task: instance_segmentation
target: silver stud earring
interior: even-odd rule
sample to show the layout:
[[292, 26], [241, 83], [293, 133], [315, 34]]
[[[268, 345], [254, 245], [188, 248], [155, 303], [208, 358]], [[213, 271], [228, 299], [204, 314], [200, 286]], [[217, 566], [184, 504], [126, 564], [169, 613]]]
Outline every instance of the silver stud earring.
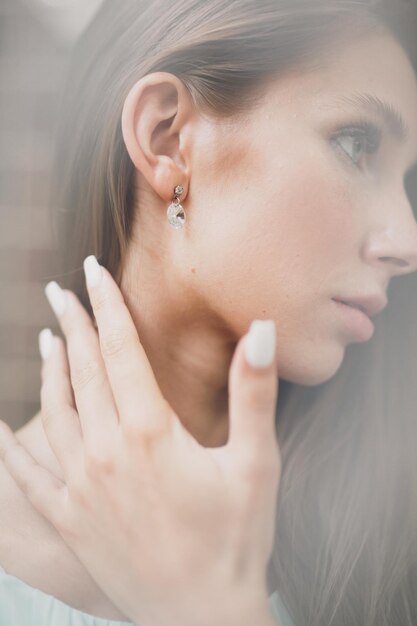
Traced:
[[179, 196], [183, 193], [184, 189], [181, 185], [177, 185], [174, 189], [174, 196], [172, 201], [167, 210], [167, 216], [170, 224], [176, 229], [181, 229], [185, 222], [185, 214], [184, 210], [179, 201]]

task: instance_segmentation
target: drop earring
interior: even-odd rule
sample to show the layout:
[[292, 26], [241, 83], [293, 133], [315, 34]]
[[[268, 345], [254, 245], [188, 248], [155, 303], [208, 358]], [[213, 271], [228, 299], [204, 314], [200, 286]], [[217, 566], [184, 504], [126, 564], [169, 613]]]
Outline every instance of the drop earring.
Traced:
[[179, 201], [179, 196], [183, 193], [184, 189], [181, 185], [177, 185], [174, 189], [174, 196], [172, 201], [167, 210], [167, 215], [169, 223], [176, 229], [181, 229], [185, 222], [185, 214], [184, 210]]

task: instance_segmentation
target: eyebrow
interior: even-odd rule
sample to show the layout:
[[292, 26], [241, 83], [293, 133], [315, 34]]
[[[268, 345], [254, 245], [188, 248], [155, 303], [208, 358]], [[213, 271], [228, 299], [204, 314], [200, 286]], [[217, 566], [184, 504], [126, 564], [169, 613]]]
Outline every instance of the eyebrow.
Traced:
[[386, 101], [382, 100], [376, 95], [369, 93], [355, 93], [349, 96], [343, 95], [336, 98], [331, 102], [337, 105], [350, 105], [359, 110], [364, 108], [381, 119], [387, 126], [392, 136], [401, 142], [405, 142], [409, 136], [409, 128], [402, 115], [392, 104]]

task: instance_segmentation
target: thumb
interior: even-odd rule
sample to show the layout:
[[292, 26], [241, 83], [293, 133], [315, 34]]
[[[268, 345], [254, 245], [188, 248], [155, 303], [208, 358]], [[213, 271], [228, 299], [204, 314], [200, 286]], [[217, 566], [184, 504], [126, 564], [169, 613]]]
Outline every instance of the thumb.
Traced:
[[254, 320], [251, 324], [249, 332], [240, 339], [236, 348], [229, 371], [229, 429], [228, 448], [233, 460], [244, 466], [253, 466], [260, 468], [273, 466], [280, 459], [275, 427], [275, 413], [279, 387], [278, 364], [276, 344], [276, 326], [274, 320]]

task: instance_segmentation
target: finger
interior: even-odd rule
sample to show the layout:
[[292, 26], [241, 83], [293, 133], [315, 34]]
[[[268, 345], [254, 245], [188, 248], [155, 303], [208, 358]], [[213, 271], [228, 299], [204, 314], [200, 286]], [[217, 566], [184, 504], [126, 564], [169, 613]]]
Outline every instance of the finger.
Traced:
[[[250, 331], [239, 342], [233, 357], [229, 373], [229, 437], [227, 445], [234, 463], [244, 468], [249, 468], [254, 474], [276, 470], [280, 460], [275, 425], [275, 414], [278, 395], [278, 371], [276, 350], [275, 323], [271, 320], [255, 320], [251, 325]], [[247, 356], [251, 357], [251, 363]]]
[[66, 497], [66, 488], [65, 484], [36, 462], [29, 452], [19, 443], [10, 427], [4, 422], [0, 420], [0, 458], [8, 472], [21, 490], [37, 510], [54, 525], [58, 522], [57, 517], [65, 505]]
[[100, 266], [94, 256], [88, 256], [84, 263], [88, 292], [98, 327], [101, 350], [116, 404], [118, 408], [121, 425], [133, 426], [144, 434], [166, 429], [169, 413], [166, 409], [167, 404], [163, 397], [145, 352], [140, 342], [136, 328], [119, 288], [106, 268]]
[[66, 344], [70, 373], [70, 379], [84, 438], [87, 444], [95, 440], [100, 432], [102, 436], [111, 437], [112, 430], [118, 422], [117, 411], [101, 352], [97, 333], [88, 314], [74, 293], [68, 290], [62, 290], [56, 282], [52, 281], [46, 286], [45, 291], [47, 298], [57, 317], [66, 339]]
[[73, 395], [69, 377], [69, 370], [64, 343], [61, 338], [53, 336], [50, 329], [43, 329], [39, 335], [39, 344], [41, 355], [43, 360], [41, 372], [42, 381], [40, 393], [41, 403], [41, 417], [44, 430], [50, 445], [63, 471], [64, 476], [68, 476], [74, 463], [82, 452], [82, 433], [79, 418], [75, 408]]

